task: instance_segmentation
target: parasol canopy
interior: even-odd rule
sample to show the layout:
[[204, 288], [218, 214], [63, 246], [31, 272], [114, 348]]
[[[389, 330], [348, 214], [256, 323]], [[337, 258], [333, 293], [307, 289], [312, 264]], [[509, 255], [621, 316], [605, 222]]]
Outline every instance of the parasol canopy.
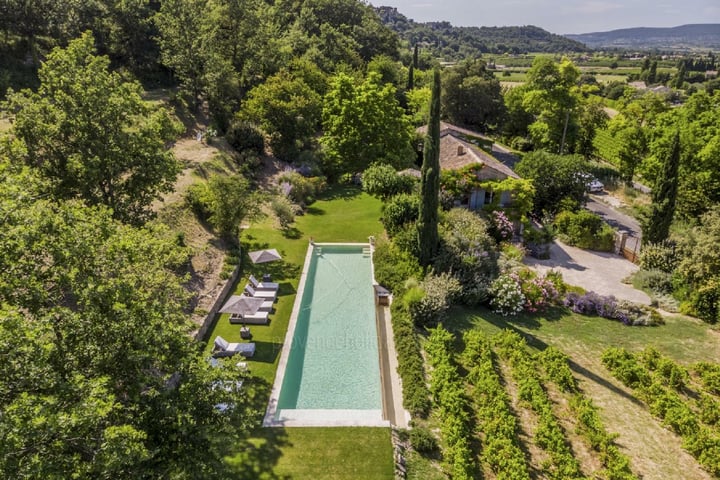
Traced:
[[266, 249], [257, 251], [249, 252], [250, 259], [256, 264], [269, 262], [279, 260], [282, 258], [276, 249]]
[[218, 312], [223, 313], [228, 313], [240, 315], [252, 315], [258, 312], [264, 301], [264, 298], [251, 297], [243, 295], [233, 295]]

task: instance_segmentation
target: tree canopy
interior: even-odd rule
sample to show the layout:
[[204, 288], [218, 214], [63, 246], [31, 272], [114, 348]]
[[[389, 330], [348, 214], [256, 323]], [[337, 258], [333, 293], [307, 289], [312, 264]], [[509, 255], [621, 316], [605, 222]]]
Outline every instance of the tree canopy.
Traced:
[[458, 125], [481, 131], [486, 131], [491, 127], [496, 127], [500, 122], [505, 110], [499, 81], [492, 74], [486, 70], [484, 61], [479, 60], [467, 60], [454, 67], [444, 70], [443, 77], [442, 107], [444, 116], [452, 123]]
[[[46, 181], [0, 157], [0, 217], [4, 218], [0, 238], [0, 269], [6, 273], [0, 281], [0, 399], [0, 475], [4, 478], [193, 478], [214, 476], [222, 469], [223, 442], [239, 438], [247, 432], [253, 417], [251, 384], [248, 378], [243, 390], [213, 388], [218, 383], [245, 376], [234, 367], [213, 368], [201, 355], [189, 334], [192, 326], [184, 312], [188, 300], [178, 274], [189, 253], [177, 245], [171, 231], [157, 224], [138, 228], [116, 222], [105, 207], [89, 207], [77, 200], [54, 200], [40, 196]], [[220, 402], [232, 406], [224, 411], [215, 407]]]
[[92, 34], [86, 33], [65, 48], [53, 50], [41, 68], [39, 74], [41, 84], [37, 92], [26, 90], [11, 94], [5, 106], [13, 115], [13, 134], [25, 144], [19, 160], [38, 169], [48, 180], [54, 195], [64, 198], [80, 197], [91, 205], [104, 205], [111, 208], [114, 216], [124, 221], [139, 222], [147, 218], [149, 205], [162, 193], [170, 191], [180, 167], [166, 145], [178, 132], [178, 128], [164, 109], [151, 106], [141, 98], [142, 89], [139, 83], [125, 80], [119, 73], [109, 71], [109, 58], [96, 55]]
[[370, 72], [364, 81], [358, 85], [350, 75], [340, 73], [332, 79], [330, 89], [325, 98], [322, 116], [323, 120], [323, 135], [321, 142], [326, 161], [326, 167], [332, 172], [339, 173], [364, 171], [371, 163], [386, 163], [398, 169], [405, 168], [411, 164], [415, 155], [412, 143], [414, 136], [409, 120], [400, 106], [395, 94], [395, 87], [390, 84], [383, 84], [378, 73]]
[[582, 157], [574, 155], [558, 155], [542, 151], [537, 151], [527, 154], [516, 166], [516, 172], [525, 178], [533, 180], [535, 191], [533, 211], [539, 216], [546, 212], [552, 214], [556, 213], [565, 205], [562, 200], [568, 200], [576, 207], [584, 203], [587, 179], [587, 166], [585, 161]]

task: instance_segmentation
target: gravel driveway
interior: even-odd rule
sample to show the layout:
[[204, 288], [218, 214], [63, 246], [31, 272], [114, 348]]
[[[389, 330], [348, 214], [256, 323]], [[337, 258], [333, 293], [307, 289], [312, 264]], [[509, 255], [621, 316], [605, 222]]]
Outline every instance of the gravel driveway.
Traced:
[[528, 256], [524, 259], [524, 263], [542, 273], [552, 269], [561, 273], [565, 282], [604, 295], [613, 295], [619, 299], [632, 301], [637, 303], [650, 304], [650, 299], [647, 294], [634, 288], [630, 285], [621, 282], [640, 268], [638, 266], [618, 255], [611, 253], [589, 251], [566, 245], [556, 240], [550, 250], [550, 259], [540, 260]]

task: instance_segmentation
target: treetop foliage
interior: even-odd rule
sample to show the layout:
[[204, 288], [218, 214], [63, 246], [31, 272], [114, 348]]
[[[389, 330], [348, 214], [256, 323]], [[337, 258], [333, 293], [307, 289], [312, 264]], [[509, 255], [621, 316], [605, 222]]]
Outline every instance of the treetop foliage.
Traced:
[[90, 205], [104, 205], [112, 209], [114, 216], [125, 221], [140, 222], [147, 218], [149, 205], [160, 194], [172, 190], [179, 166], [166, 145], [178, 132], [178, 127], [164, 109], [153, 107], [141, 98], [142, 88], [139, 83], [125, 81], [119, 73], [109, 71], [109, 58], [96, 55], [93, 36], [86, 33], [65, 48], [53, 50], [39, 71], [40, 86], [37, 92], [26, 90], [17, 93], [11, 92], [4, 107], [12, 113], [14, 135], [25, 145], [18, 159], [38, 169], [49, 181], [54, 195], [63, 198], [81, 197]]

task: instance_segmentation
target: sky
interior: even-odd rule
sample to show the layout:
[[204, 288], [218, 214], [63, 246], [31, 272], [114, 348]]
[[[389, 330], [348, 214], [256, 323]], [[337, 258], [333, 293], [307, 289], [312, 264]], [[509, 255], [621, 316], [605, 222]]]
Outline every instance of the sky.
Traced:
[[396, 7], [400, 13], [418, 22], [447, 21], [456, 26], [501, 26], [534, 25], [558, 34], [586, 33], [634, 27], [670, 27], [693, 23], [720, 23], [720, 0], [491, 0], [371, 0], [372, 5]]

